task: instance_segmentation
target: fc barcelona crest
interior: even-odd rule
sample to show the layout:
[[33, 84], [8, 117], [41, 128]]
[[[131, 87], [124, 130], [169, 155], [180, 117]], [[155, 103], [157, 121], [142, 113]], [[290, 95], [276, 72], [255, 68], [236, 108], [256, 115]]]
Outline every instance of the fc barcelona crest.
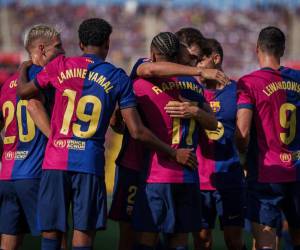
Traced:
[[221, 106], [219, 101], [211, 101], [210, 104], [211, 107], [214, 113], [215, 113], [220, 111]]

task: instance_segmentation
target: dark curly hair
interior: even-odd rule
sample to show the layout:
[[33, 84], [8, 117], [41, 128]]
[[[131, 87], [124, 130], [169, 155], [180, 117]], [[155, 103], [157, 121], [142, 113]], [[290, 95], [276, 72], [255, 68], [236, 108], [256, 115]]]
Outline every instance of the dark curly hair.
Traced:
[[176, 35], [170, 32], [162, 32], [160, 33], [154, 37], [151, 43], [151, 48], [156, 48], [159, 52], [160, 53], [167, 58], [167, 59], [172, 60], [176, 59], [178, 55], [180, 47], [180, 43]]
[[112, 27], [108, 22], [103, 19], [97, 18], [90, 18], [92, 19], [87, 19], [82, 22], [79, 27], [78, 33], [80, 42], [85, 46], [91, 45], [94, 46], [101, 46], [108, 40], [110, 35], [112, 32]]

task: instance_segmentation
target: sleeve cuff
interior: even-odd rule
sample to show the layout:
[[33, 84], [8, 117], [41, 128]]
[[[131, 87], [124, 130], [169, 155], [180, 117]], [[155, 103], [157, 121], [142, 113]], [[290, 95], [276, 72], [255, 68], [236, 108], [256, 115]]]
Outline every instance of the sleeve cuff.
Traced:
[[137, 105], [135, 101], [133, 102], [127, 102], [126, 104], [122, 104], [120, 103], [119, 107], [121, 108], [119, 109], [123, 109], [137, 107]]
[[253, 109], [254, 105], [252, 104], [238, 104], [237, 108], [240, 109], [244, 109], [242, 108], [247, 109]]

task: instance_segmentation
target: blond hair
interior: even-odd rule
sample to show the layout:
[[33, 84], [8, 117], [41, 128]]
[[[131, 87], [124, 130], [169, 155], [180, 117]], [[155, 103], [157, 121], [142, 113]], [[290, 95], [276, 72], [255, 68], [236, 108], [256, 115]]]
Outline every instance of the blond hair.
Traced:
[[40, 39], [44, 39], [45, 41], [49, 42], [55, 37], [60, 35], [60, 33], [53, 27], [49, 25], [43, 24], [37, 24], [39, 25], [35, 25], [28, 29], [24, 37], [24, 47], [28, 50], [29, 48], [35, 40]]

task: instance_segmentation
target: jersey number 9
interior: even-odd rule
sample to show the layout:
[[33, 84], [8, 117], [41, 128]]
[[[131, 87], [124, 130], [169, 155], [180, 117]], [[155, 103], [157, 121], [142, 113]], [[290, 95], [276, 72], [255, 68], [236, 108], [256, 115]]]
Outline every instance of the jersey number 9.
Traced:
[[289, 132], [284, 132], [280, 133], [280, 138], [281, 142], [287, 145], [289, 145], [294, 139], [296, 135], [296, 115], [297, 109], [295, 105], [290, 103], [285, 103], [281, 105], [280, 110], [280, 123], [281, 127], [285, 129], [289, 129]]

